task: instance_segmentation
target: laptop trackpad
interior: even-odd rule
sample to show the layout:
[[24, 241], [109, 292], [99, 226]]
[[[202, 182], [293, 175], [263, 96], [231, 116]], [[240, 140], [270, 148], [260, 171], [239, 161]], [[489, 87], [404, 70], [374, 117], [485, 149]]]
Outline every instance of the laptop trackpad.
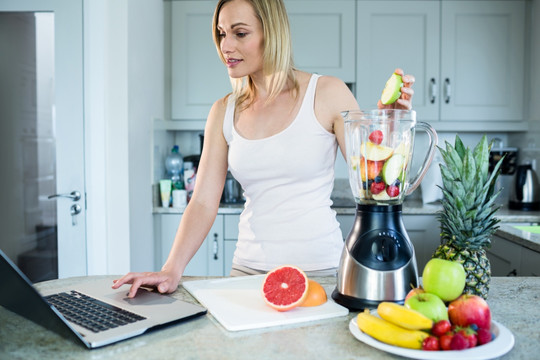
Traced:
[[114, 300], [134, 306], [161, 305], [166, 305], [171, 304], [177, 301], [177, 300], [169, 296], [168, 296], [153, 292], [141, 288], [137, 291], [137, 295], [133, 298], [128, 298], [125, 291], [120, 291], [110, 294], [104, 296]]

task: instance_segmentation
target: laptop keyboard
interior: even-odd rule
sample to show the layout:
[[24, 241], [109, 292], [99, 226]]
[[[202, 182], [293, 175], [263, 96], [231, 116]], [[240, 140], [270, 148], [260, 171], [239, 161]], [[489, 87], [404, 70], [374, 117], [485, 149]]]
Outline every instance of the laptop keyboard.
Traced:
[[48, 296], [44, 298], [59, 311], [66, 319], [95, 333], [125, 325], [146, 319], [146, 318], [103, 302], [96, 299], [75, 291], [61, 293]]

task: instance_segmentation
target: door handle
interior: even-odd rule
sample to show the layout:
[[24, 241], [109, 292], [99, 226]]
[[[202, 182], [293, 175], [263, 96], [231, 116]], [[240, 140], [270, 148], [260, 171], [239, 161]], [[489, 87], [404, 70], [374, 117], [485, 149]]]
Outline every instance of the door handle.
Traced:
[[73, 200], [75, 202], [81, 199], [81, 193], [78, 191], [73, 191], [69, 194], [58, 194], [50, 195], [49, 194], [48, 199], [59, 198], [57, 197], [65, 198], [69, 198]]
[[436, 99], [437, 92], [436, 87], [436, 82], [435, 78], [431, 78], [430, 81], [429, 87], [430, 99], [430, 103], [433, 104], [435, 103]]
[[448, 78], [446, 78], [444, 82], [445, 101], [446, 104], [450, 103], [451, 91], [450, 79]]
[[213, 248], [213, 256], [214, 260], [218, 260], [218, 252], [219, 248], [218, 239], [218, 234], [216, 233], [214, 233]]

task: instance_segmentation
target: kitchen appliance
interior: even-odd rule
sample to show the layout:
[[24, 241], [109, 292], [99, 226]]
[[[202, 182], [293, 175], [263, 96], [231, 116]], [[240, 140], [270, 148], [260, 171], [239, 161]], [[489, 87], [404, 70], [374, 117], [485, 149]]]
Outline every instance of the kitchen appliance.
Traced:
[[238, 181], [237, 181], [228, 170], [224, 186], [221, 202], [225, 204], [235, 204], [244, 203], [245, 201], [243, 197], [243, 192], [241, 186]]
[[500, 168], [500, 172], [496, 182], [495, 188], [502, 190], [496, 200], [500, 205], [508, 203], [510, 196], [510, 192], [514, 179], [518, 162], [519, 149], [516, 147], [509, 147], [505, 146], [502, 140], [498, 138], [494, 138], [492, 141], [492, 146], [489, 155], [489, 171], [492, 172], [499, 160], [503, 159]]
[[[433, 158], [437, 143], [437, 133], [428, 123], [416, 122], [416, 115], [415, 111], [399, 110], [383, 110], [361, 111], [344, 111], [346, 153], [350, 184], [356, 203], [356, 217], [352, 229], [346, 239], [339, 266], [337, 284], [332, 296], [336, 302], [351, 309], [359, 309], [375, 307], [382, 301], [390, 301], [402, 303], [411, 286], [418, 287], [418, 274], [414, 248], [408, 236], [402, 220], [402, 205], [404, 198], [417, 188], [426, 172]], [[416, 129], [421, 129], [428, 134], [429, 144], [425, 158], [413, 179], [409, 179]]]
[[511, 189], [509, 204], [509, 209], [530, 211], [531, 210], [540, 210], [540, 189], [537, 176], [531, 163], [526, 163], [517, 166], [516, 175], [515, 173], [514, 183]]

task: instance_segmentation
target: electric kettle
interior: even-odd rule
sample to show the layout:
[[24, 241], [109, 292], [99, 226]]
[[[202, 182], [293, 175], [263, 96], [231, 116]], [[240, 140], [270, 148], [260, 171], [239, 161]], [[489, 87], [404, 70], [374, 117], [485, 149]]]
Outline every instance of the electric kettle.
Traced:
[[531, 210], [540, 210], [540, 189], [537, 176], [531, 164], [523, 164], [517, 166], [513, 185], [511, 191], [509, 205], [509, 209], [530, 211]]

